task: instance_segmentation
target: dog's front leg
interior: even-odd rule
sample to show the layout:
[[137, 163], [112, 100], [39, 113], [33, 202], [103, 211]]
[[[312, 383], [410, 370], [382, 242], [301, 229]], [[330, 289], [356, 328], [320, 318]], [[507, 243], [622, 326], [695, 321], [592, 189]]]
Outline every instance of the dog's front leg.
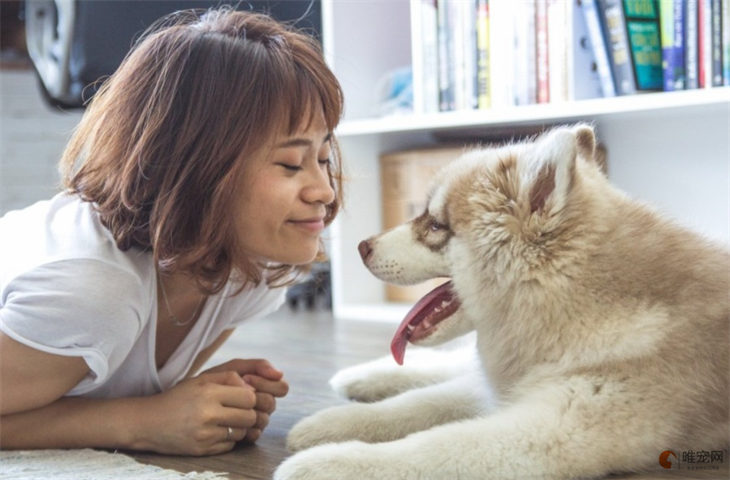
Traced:
[[[602, 379], [576, 378], [568, 381], [544, 386], [499, 411], [479, 418], [446, 424], [390, 442], [371, 444], [353, 441], [344, 443], [323, 445], [298, 453], [284, 462], [275, 473], [274, 480], [438, 480], [451, 479], [472, 480], [562, 480], [600, 477], [613, 472], [658, 468], [657, 459], [661, 450], [672, 444], [673, 427], [662, 424], [664, 412], [660, 407], [661, 393], [649, 400], [650, 390], [628, 395], [620, 382], [609, 382]], [[639, 407], [646, 415], [637, 417], [627, 403], [650, 402]]]
[[329, 383], [338, 394], [349, 399], [364, 402], [375, 402], [413, 389], [444, 382], [463, 375], [468, 372], [476, 372], [481, 369], [473, 342], [457, 349], [445, 350], [412, 347], [407, 351], [404, 365], [400, 366], [389, 356], [343, 369], [333, 376]]
[[328, 408], [302, 420], [291, 429], [287, 441], [287, 446], [292, 452], [325, 443], [359, 440], [366, 442], [383, 442], [398, 439], [410, 434], [441, 424], [476, 416], [488, 409], [491, 403], [488, 389], [478, 374], [464, 376], [439, 384], [408, 391], [376, 403], [354, 403]]

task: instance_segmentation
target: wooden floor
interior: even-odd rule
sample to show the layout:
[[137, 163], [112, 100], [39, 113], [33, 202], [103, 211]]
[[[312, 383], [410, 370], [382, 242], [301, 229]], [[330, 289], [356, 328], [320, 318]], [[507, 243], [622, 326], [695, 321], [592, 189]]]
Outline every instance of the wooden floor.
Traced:
[[[284, 447], [288, 430], [299, 420], [325, 407], [343, 403], [329, 388], [327, 381], [338, 369], [389, 354], [390, 339], [396, 328], [396, 324], [377, 322], [335, 321], [328, 312], [292, 312], [285, 307], [269, 318], [251, 322], [239, 328], [229, 340], [209, 362], [210, 366], [224, 362], [232, 358], [266, 358], [285, 373], [290, 389], [288, 396], [279, 400], [277, 409], [262, 437], [255, 446], [241, 445], [228, 454], [206, 457], [184, 457], [125, 452], [140, 461], [186, 473], [192, 471], [205, 471], [224, 472], [230, 480], [271, 479], [273, 471], [289, 454]], [[673, 472], [639, 475], [612, 475], [609, 480], [685, 480], [689, 478], [724, 479], [730, 478], [725, 462], [722, 472]]]
[[266, 358], [276, 367], [284, 372], [290, 387], [289, 395], [277, 402], [277, 409], [263, 435], [254, 446], [241, 445], [228, 454], [208, 457], [183, 457], [141, 453], [130, 453], [139, 461], [185, 472], [206, 470], [227, 473], [231, 480], [252, 479], [270, 479], [277, 465], [289, 455], [285, 448], [286, 433], [298, 420], [320, 409], [344, 402], [329, 389], [327, 381], [338, 369], [388, 354], [390, 339], [397, 326], [392, 323], [345, 321], [336, 322], [329, 312], [290, 311], [286, 306], [269, 318], [250, 322], [239, 327], [209, 363], [210, 367], [233, 358]]

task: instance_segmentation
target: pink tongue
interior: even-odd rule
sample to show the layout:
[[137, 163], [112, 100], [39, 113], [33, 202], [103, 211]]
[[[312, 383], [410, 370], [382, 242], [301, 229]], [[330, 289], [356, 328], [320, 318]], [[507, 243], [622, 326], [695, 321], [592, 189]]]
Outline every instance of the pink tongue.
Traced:
[[[391, 352], [396, 362], [402, 366], [406, 347], [411, 337], [416, 326], [428, 318], [429, 324], [434, 325], [451, 315], [458, 307], [459, 303], [451, 289], [453, 283], [449, 281], [437, 287], [422, 298], [415, 304], [407, 314], [396, 331], [391, 343]], [[444, 305], [449, 305], [440, 312], [436, 312], [436, 308]]]

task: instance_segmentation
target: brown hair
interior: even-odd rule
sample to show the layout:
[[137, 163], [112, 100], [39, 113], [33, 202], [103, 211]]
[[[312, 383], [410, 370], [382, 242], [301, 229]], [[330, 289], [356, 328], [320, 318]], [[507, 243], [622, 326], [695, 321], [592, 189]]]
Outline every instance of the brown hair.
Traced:
[[[332, 132], [341, 117], [343, 102], [340, 85], [325, 63], [318, 41], [264, 15], [237, 11], [225, 7], [204, 12], [190, 10], [166, 16], [147, 31], [92, 100], [60, 163], [65, 187], [94, 204], [104, 225], [110, 230], [120, 250], [135, 248], [152, 251], [157, 266], [164, 271], [184, 270], [196, 277], [202, 289], [210, 294], [219, 291], [233, 273], [241, 273], [243, 282], [260, 283], [267, 267], [245, 257], [230, 217], [235, 211], [238, 172], [247, 159], [268, 146], [276, 134], [288, 128], [289, 135], [308, 125], [314, 115], [323, 110], [326, 126]], [[339, 154], [334, 138], [329, 175], [336, 200], [327, 206], [326, 224], [333, 220], [342, 202], [342, 181]], [[292, 277], [288, 274], [299, 267], [280, 265], [266, 276], [269, 283]]]

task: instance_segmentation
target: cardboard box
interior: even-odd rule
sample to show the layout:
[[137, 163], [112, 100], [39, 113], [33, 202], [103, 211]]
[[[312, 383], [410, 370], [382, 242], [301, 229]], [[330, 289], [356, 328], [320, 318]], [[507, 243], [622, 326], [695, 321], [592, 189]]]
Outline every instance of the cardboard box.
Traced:
[[[464, 147], [434, 147], [434, 148], [410, 150], [385, 154], [380, 157], [381, 176], [383, 229], [387, 230], [417, 217], [425, 210], [428, 190], [435, 175], [445, 165], [463, 153]], [[386, 297], [387, 301], [413, 303], [447, 279], [434, 279], [418, 285], [404, 287], [386, 284]]]

